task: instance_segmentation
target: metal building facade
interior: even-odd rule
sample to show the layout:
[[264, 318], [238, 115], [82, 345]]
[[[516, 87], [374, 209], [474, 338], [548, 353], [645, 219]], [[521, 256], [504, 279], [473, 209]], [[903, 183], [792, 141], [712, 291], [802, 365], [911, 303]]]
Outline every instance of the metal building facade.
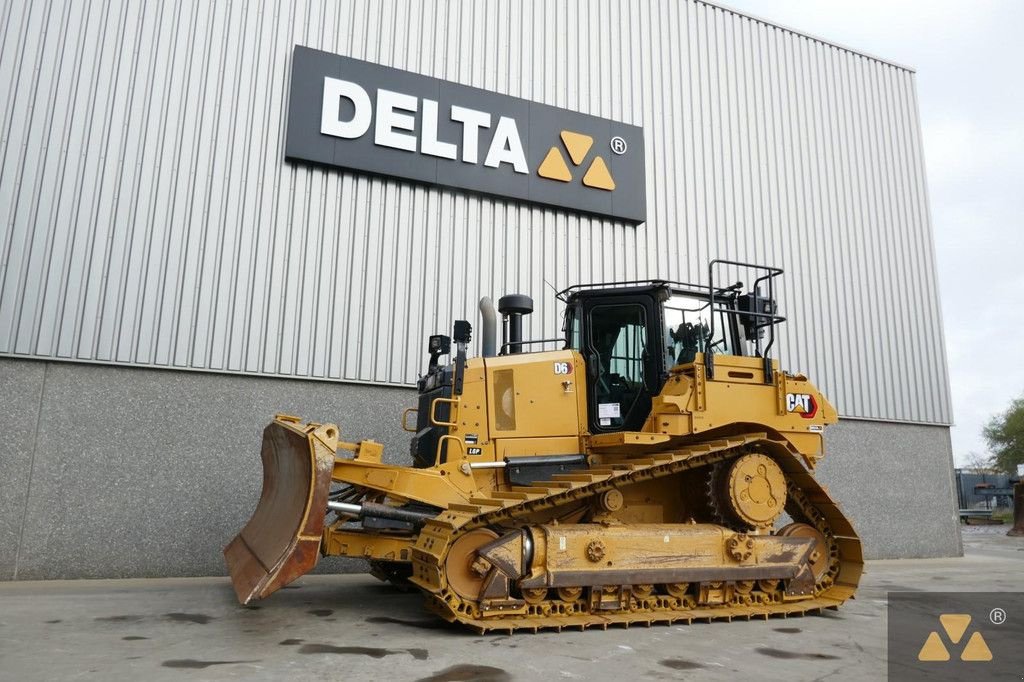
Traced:
[[[0, 21], [0, 355], [392, 384], [412, 384], [424, 363], [424, 340], [462, 316], [475, 321], [477, 297], [519, 291], [538, 302], [528, 336], [556, 336], [561, 320], [552, 292], [573, 283], [658, 277], [704, 282], [706, 261], [716, 257], [765, 262], [787, 269], [779, 306], [789, 319], [781, 341], [783, 367], [808, 372], [846, 417], [949, 424], [951, 413], [913, 72], [704, 2], [689, 0], [469, 2], [78, 2], [2, 0]], [[284, 162], [283, 143], [291, 53], [295, 43], [644, 127], [647, 156], [648, 221], [636, 226], [502, 200]]]

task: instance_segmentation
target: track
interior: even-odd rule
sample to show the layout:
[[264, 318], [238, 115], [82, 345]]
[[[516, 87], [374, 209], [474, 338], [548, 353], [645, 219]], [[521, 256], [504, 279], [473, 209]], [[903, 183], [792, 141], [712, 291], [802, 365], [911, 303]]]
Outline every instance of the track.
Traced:
[[[449, 621], [458, 621], [480, 632], [599, 627], [622, 625], [762, 618], [804, 614], [838, 606], [853, 596], [863, 569], [860, 542], [845, 516], [796, 456], [779, 441], [769, 439], [765, 433], [752, 433], [647, 456], [629, 458], [576, 473], [554, 475], [553, 480], [494, 493], [489, 497], [472, 498], [468, 504], [456, 504], [424, 526], [412, 554], [413, 574], [410, 580], [427, 594], [428, 607]], [[444, 574], [444, 562], [452, 542], [464, 533], [483, 527], [513, 524], [535, 512], [582, 501], [604, 491], [725, 461], [755, 448], [770, 453], [786, 474], [788, 499], [785, 511], [793, 518], [814, 526], [825, 536], [829, 555], [828, 571], [815, 586], [813, 596], [797, 601], [784, 601], [780, 590], [765, 586], [737, 596], [732, 603], [713, 606], [696, 606], [691, 596], [652, 593], [630, 599], [628, 610], [591, 612], [586, 601], [548, 598], [529, 604], [524, 613], [482, 615], [475, 601], [465, 600], [448, 587]]]

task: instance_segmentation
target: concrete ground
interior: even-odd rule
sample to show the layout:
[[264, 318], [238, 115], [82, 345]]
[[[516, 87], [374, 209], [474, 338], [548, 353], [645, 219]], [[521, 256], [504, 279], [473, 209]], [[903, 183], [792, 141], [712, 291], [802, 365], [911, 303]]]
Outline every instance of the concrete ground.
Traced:
[[857, 598], [836, 612], [801, 618], [576, 632], [481, 636], [439, 623], [423, 610], [418, 595], [401, 593], [362, 575], [307, 576], [255, 607], [240, 607], [225, 578], [26, 582], [0, 583], [0, 679], [20, 680], [125, 679], [169, 680], [190, 679], [327, 679], [407, 681], [507, 680], [760, 679], [882, 679], [886, 674], [886, 592], [891, 591], [1024, 591], [1024, 538], [1007, 538], [1004, 527], [964, 529], [965, 558], [871, 561]]

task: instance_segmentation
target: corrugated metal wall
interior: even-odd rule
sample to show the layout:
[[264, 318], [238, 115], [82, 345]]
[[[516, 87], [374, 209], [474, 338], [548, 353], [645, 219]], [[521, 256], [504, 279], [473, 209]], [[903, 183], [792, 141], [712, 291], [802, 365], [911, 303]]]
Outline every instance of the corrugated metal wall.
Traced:
[[[0, 22], [0, 354], [400, 384], [412, 382], [425, 363], [424, 339], [461, 316], [476, 320], [476, 298], [520, 290], [539, 302], [528, 333], [534, 337], [555, 335], [561, 322], [551, 289], [588, 281], [658, 277], [704, 281], [705, 262], [714, 257], [754, 260], [787, 268], [780, 305], [790, 320], [781, 344], [785, 366], [810, 373], [846, 416], [947, 423], [951, 415], [914, 81], [910, 71], [699, 2], [679, 0], [496, 2], [394, 0], [387, 2], [3, 1]], [[292, 45], [301, 44], [645, 127], [649, 222], [637, 226], [284, 162], [282, 149]]]

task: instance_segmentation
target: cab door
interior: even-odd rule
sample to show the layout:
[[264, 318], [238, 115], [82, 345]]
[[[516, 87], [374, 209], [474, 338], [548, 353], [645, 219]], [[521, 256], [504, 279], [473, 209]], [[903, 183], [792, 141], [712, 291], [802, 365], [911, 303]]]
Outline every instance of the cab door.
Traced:
[[659, 309], [651, 295], [631, 295], [595, 297], [584, 301], [581, 308], [582, 352], [587, 364], [588, 380], [588, 419], [591, 432], [598, 433], [640, 429], [650, 412], [658, 370], [656, 361], [660, 352], [658, 345]]

